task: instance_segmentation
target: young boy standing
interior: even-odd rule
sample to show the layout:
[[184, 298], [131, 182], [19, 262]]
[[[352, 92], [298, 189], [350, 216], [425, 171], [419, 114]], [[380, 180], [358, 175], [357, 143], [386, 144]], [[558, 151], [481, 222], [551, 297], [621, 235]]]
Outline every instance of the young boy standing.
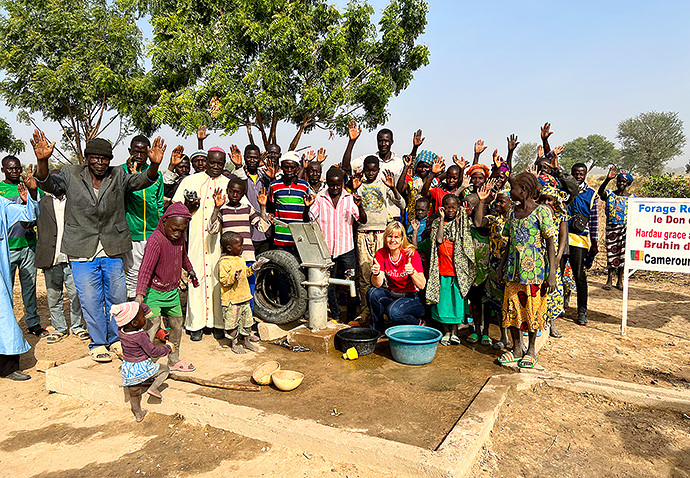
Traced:
[[[313, 220], [319, 223], [334, 263], [330, 273], [335, 277], [345, 279], [353, 279], [356, 263], [356, 257], [354, 247], [353, 225], [356, 221], [361, 225], [366, 224], [367, 220], [366, 212], [362, 204], [362, 197], [354, 196], [343, 189], [344, 179], [344, 172], [339, 168], [333, 167], [328, 170], [326, 178], [327, 189], [321, 192], [314, 197], [308, 196], [305, 200], [306, 207], [304, 214], [304, 221]], [[337, 286], [331, 285], [328, 292], [328, 299], [331, 318], [339, 321], [341, 313], [336, 294]], [[347, 323], [356, 319], [356, 297], [349, 297], [347, 304]]]
[[179, 352], [183, 326], [183, 319], [178, 290], [182, 269], [186, 270], [191, 282], [197, 279], [192, 264], [187, 255], [185, 248], [185, 232], [191, 218], [188, 208], [179, 201], [171, 204], [161, 218], [159, 224], [147, 241], [139, 272], [136, 290], [136, 302], [148, 305], [152, 312], [152, 316], [148, 321], [146, 327], [152, 341], [158, 331], [163, 317], [170, 329], [170, 340], [174, 345], [175, 351], [168, 356], [168, 365], [171, 371], [190, 372], [196, 370], [193, 365], [180, 359]]
[[392, 207], [404, 209], [404, 201], [395, 186], [394, 175], [388, 169], [384, 171], [383, 178], [379, 177], [379, 157], [371, 155], [364, 159], [362, 174], [357, 172], [353, 178], [353, 193], [356, 194], [360, 187], [363, 207], [366, 213], [367, 220], [366, 224], [360, 225], [357, 232], [357, 251], [359, 270], [359, 287], [362, 304], [359, 321], [365, 322], [370, 318], [370, 310], [365, 302], [366, 292], [370, 287], [371, 269], [376, 251], [383, 246], [383, 233], [392, 218], [389, 213]]

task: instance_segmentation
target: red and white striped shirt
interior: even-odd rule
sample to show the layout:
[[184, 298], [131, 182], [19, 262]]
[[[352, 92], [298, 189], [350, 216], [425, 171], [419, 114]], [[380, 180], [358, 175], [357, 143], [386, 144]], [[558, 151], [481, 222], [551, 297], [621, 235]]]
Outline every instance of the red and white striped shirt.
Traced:
[[318, 193], [309, 211], [311, 218], [319, 223], [332, 257], [335, 258], [354, 249], [353, 228], [354, 221], [359, 220], [359, 210], [353, 199], [352, 195], [344, 190], [336, 206], [333, 205], [333, 201], [328, 193], [328, 189], [324, 189]]

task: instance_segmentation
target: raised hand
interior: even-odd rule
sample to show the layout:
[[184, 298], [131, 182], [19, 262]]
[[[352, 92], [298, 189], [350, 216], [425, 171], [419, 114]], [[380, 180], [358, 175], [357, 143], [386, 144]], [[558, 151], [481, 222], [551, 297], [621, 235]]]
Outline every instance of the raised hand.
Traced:
[[518, 141], [518, 136], [514, 134], [511, 134], [508, 138], [507, 136], [508, 150], [510, 151], [514, 150], [520, 144]]
[[532, 174], [536, 177], [538, 177], [538, 172], [537, 168], [535, 164], [532, 164], [526, 171]]
[[23, 172], [21, 176], [24, 183], [26, 187], [30, 190], [37, 190], [37, 184], [35, 179], [34, 174], [37, 171], [38, 167], [33, 165], [29, 165], [28, 172]]
[[301, 168], [305, 171], [309, 163], [309, 160], [305, 157], [307, 156], [303, 154], [301, 158]]
[[443, 157], [439, 156], [437, 156], [432, 165], [432, 173], [437, 174], [439, 174], [443, 169], [445, 165], [445, 163]]
[[355, 120], [351, 120], [348, 126], [348, 133], [350, 140], [354, 141], [355, 140], [360, 136], [362, 129], [362, 128], [358, 126], [357, 122]]
[[542, 140], [544, 140], [548, 139], [551, 134], [553, 134], [553, 132], [549, 130], [551, 126], [550, 123], [546, 122], [542, 128], [541, 126], [541, 136]]
[[410, 224], [415, 234], [417, 233], [421, 225], [420, 221], [415, 218], [410, 221]]
[[411, 255], [410, 257], [408, 257], [405, 267], [405, 272], [410, 276], [412, 276], [416, 271], [412, 264], [411, 263], [412, 259]]
[[357, 194], [353, 194], [352, 196], [354, 204], [358, 207], [362, 205], [363, 197]]
[[445, 208], [442, 206], [440, 206], [437, 211], [440, 217], [444, 218], [445, 216]]
[[459, 160], [458, 157], [455, 153], [453, 156], [453, 160], [456, 165], [462, 170], [463, 170], [468, 166], [468, 162], [462, 156]]
[[413, 138], [413, 145], [418, 147], [419, 146], [423, 143], [425, 139], [422, 135], [422, 131], [423, 130], [419, 129], [414, 133]]
[[477, 192], [477, 194], [480, 200], [484, 201], [490, 197], [492, 189], [492, 188], [487, 181]]
[[226, 197], [221, 188], [216, 188], [213, 193], [212, 196], [216, 207], [220, 208], [224, 205], [226, 201]]
[[471, 183], [471, 177], [467, 174], [466, 173], [463, 177], [461, 185], [462, 190], [463, 189], [467, 189], [470, 187]]
[[485, 150], [488, 148], [484, 145], [484, 141], [482, 140], [478, 140], [477, 142], [476, 140], [474, 147], [474, 151], [476, 155], [480, 154]]
[[211, 134], [207, 132], [207, 126], [204, 125], [200, 127], [199, 128], [197, 132], [197, 139], [202, 141], [206, 139], [206, 138]]
[[382, 180], [385, 185], [392, 189], [393, 188], [395, 187], [394, 174], [389, 170], [387, 169], [383, 171], [383, 176]]
[[49, 143], [46, 138], [45, 133], [37, 129], [35, 129], [31, 138], [30, 141], [37, 159], [40, 161], [47, 160], [52, 155], [56, 142]]
[[257, 194], [257, 202], [258, 202], [260, 206], [266, 206], [267, 202], [267, 194], [266, 190], [263, 186]]
[[553, 148], [553, 152], [557, 155], [560, 155], [564, 149], [564, 146], [562, 145], [560, 145]]
[[373, 260], [373, 263], [371, 269], [372, 274], [378, 275], [381, 271], [380, 265], [378, 263], [375, 257]]
[[539, 145], [538, 148], [538, 158], [540, 158], [544, 157], [544, 150], [542, 145]]
[[316, 157], [316, 153], [314, 150], [309, 150], [306, 154], [307, 163], [313, 161]]
[[607, 174], [607, 178], [609, 179], [613, 179], [616, 177], [617, 173], [617, 167], [614, 165], [612, 165], [609, 170]]
[[470, 202], [468, 201], [463, 201], [462, 206], [465, 211], [465, 212], [468, 217], [472, 216], [472, 215], [474, 208]]
[[22, 201], [22, 203], [26, 204], [28, 199], [28, 192], [27, 188], [23, 183], [19, 183], [17, 186], [18, 194]]
[[323, 163], [326, 159], [328, 156], [326, 153], [326, 152], [325, 148], [319, 148], [318, 153], [317, 151], [316, 159], [319, 163]]
[[502, 161], [502, 157], [498, 154], [498, 150], [496, 149], [493, 154], [493, 162], [496, 168], [497, 168], [501, 165]]
[[276, 166], [271, 160], [267, 160], [264, 172], [269, 179], [273, 180], [276, 178], [277, 170], [276, 171]]
[[[549, 166], [553, 169], [556, 170], [560, 169], [559, 168], [559, 164], [558, 153], [554, 154], [551, 157], [551, 162]], [[556, 149], [555, 147], [553, 151], [555, 153]]]
[[232, 162], [237, 168], [241, 167], [242, 163], [242, 156], [240, 151], [237, 145], [234, 144], [230, 146], [230, 158]]
[[360, 170], [360, 172], [358, 172], [353, 175], [352, 184], [353, 192], [357, 191], [362, 184], [363, 182], [363, 174]]
[[412, 156], [408, 155], [404, 155], [402, 159], [403, 159], [404, 165], [409, 169], [411, 168], [413, 163], [414, 159]]
[[154, 141], [152, 147], [147, 147], [147, 151], [149, 159], [151, 163], [160, 165], [163, 159], [164, 153], [167, 147], [162, 137], [158, 136]]
[[304, 198], [304, 203], [306, 207], [310, 207], [315, 201], [315, 197], [312, 195], [306, 195]]
[[184, 147], [182, 145], [178, 145], [172, 150], [170, 162], [170, 168], [171, 170], [181, 163], [184, 151]]

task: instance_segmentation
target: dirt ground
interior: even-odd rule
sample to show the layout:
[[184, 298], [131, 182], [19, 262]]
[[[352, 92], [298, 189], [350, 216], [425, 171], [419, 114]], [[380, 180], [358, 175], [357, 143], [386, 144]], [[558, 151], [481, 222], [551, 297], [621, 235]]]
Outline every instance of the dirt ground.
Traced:
[[[172, 417], [150, 414], [141, 425], [136, 425], [129, 414], [114, 411], [106, 405], [85, 402], [45, 391], [45, 376], [35, 370], [36, 360], [54, 360], [61, 364], [87, 355], [86, 345], [72, 336], [53, 346], [28, 336], [33, 349], [22, 357], [22, 366], [34, 379], [22, 384], [4, 380], [0, 389], [0, 477], [7, 476], [147, 476], [313, 476], [386, 477], [380, 471], [334, 462], [297, 450], [248, 439], [220, 430], [193, 425]], [[506, 407], [483, 458], [484, 466], [476, 467], [474, 476], [625, 476], [632, 467], [611, 471], [614, 462], [604, 457], [619, 457], [624, 452], [638, 460], [652, 460], [660, 466], [645, 466], [643, 476], [687, 476], [680, 471], [690, 469], [687, 458], [689, 448], [687, 421], [656, 411], [634, 409], [623, 404], [594, 406], [597, 397], [566, 396], [566, 391], [542, 396], [538, 392], [533, 404], [544, 402], [538, 411], [548, 410], [549, 400], [561, 400], [552, 417], [547, 413], [527, 413], [529, 409]], [[690, 390], [690, 372], [687, 367], [690, 348], [689, 320], [690, 284], [686, 276], [637, 273], [631, 281], [628, 337], [619, 336], [622, 291], [602, 291], [605, 276], [595, 275], [590, 279], [590, 325], [584, 328], [573, 324], [573, 308], [557, 323], [565, 338], [551, 339], [539, 355], [539, 362], [548, 370], [560, 370], [680, 390]], [[542, 455], [553, 439], [536, 447], [534, 429], [558, 432], [557, 425], [567, 429], [572, 451], [579, 450], [581, 469], [563, 459], [549, 460], [551, 469], [540, 469], [537, 461], [529, 462], [529, 455]], [[438, 381], [429, 380], [428, 394], [416, 398], [438, 414], [430, 419], [435, 431], [424, 440], [428, 444], [452, 415], [460, 416], [465, 404], [455, 402], [453, 410], [444, 396], [446, 388], [461, 389], [463, 384], [446, 384], [440, 376]], [[591, 428], [606, 410], [609, 422], [615, 419], [615, 436], [626, 443], [617, 451], [613, 442], [602, 449], [600, 441], [609, 439], [602, 429]], [[452, 360], [453, 353], [491, 355], [486, 347], [461, 345], [441, 349], [436, 361]], [[39, 310], [45, 327], [49, 325], [43, 279], [39, 274]], [[373, 380], [385, 385], [385, 354], [381, 354], [381, 363], [371, 369]], [[349, 413], [366, 411], [368, 404], [351, 395], [350, 405], [339, 406]], [[627, 437], [631, 425], [638, 440], [649, 442], [644, 455], [636, 453], [637, 444]], [[336, 425], [337, 418], [329, 413], [332, 402], [323, 401], [324, 425]], [[639, 417], [664, 417], [664, 424], [637, 427]], [[395, 428], [380, 422], [380, 434], [395, 440]], [[331, 385], [337, 389], [339, 382], [335, 375], [331, 384], [320, 384], [312, 392], [322, 394]], [[566, 453], [561, 437], [548, 453]], [[600, 466], [586, 457], [601, 456]], [[300, 356], [286, 351], [286, 361]], [[22, 304], [17, 286], [14, 303]], [[370, 422], [380, 417], [363, 414]], [[20, 305], [14, 309], [18, 316], [23, 316]], [[506, 427], [525, 433], [506, 432]], [[664, 427], [663, 434], [655, 426]]]

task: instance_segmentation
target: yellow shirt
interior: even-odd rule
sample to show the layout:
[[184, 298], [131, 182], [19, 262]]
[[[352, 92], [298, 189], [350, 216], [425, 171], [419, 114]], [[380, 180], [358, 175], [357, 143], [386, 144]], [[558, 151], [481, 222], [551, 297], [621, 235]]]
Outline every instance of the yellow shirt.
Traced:
[[[247, 278], [255, 272], [247, 264], [241, 256], [231, 256], [223, 255], [218, 264], [219, 281], [221, 286], [221, 305], [226, 306], [233, 304], [239, 304], [251, 300], [252, 296]], [[238, 270], [242, 272], [236, 281], [235, 277]]]

